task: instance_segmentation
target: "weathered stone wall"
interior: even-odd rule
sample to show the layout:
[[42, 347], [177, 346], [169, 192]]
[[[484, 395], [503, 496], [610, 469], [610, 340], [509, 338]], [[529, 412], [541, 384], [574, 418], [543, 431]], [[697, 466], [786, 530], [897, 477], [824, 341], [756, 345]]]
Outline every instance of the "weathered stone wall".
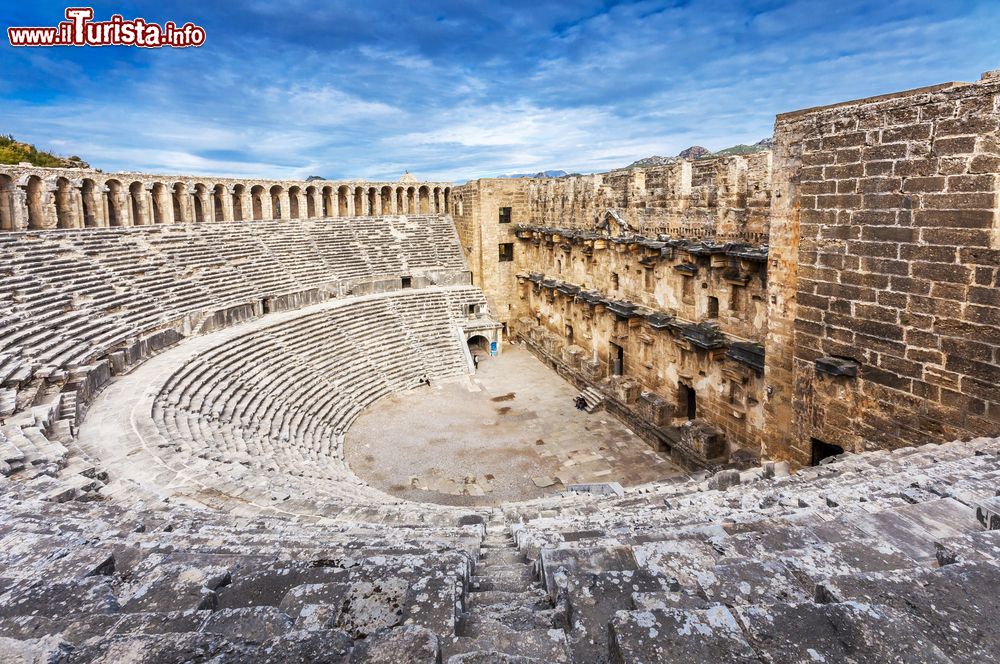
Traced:
[[680, 159], [668, 165], [641, 169], [627, 169], [585, 176], [521, 180], [527, 187], [532, 223], [565, 227], [590, 228], [610, 209], [614, 210], [638, 232], [649, 236], [664, 233], [686, 237], [712, 237], [760, 242], [766, 237], [770, 194], [768, 185], [771, 165], [771, 152], [763, 151], [747, 155], [704, 159], [693, 161]]
[[808, 464], [813, 439], [854, 451], [904, 446], [1000, 432], [1000, 255], [998, 203], [1000, 188], [1000, 79], [987, 76], [977, 84], [950, 84], [778, 116], [775, 134], [775, 206], [771, 224], [771, 307], [766, 376], [773, 395], [768, 407], [768, 452]]
[[[730, 344], [763, 343], [767, 380], [747, 392], [765, 424], [737, 427], [726, 416], [726, 362], [697, 364], [698, 412], [737, 446], [759, 447], [765, 455], [809, 464], [814, 440], [853, 451], [995, 434], [1000, 430], [1000, 310], [998, 197], [1000, 193], [999, 80], [989, 76], [975, 84], [951, 84], [781, 115], [777, 118], [774, 151], [739, 157], [676, 162], [665, 166], [566, 178], [474, 181], [455, 190], [471, 203], [458, 223], [478, 281], [515, 326], [548, 340], [535, 346], [571, 367], [565, 348], [591, 358], [597, 379], [608, 377], [610, 343], [625, 347], [625, 375], [676, 405], [683, 380], [674, 375], [682, 356], [658, 347], [657, 335], [626, 316], [626, 325], [597, 305], [597, 314], [584, 315], [578, 290], [594, 292], [605, 304], [617, 301], [691, 324], [711, 322]], [[515, 261], [523, 288], [514, 300], [509, 270], [495, 263], [497, 244], [515, 238]], [[497, 207], [512, 206], [512, 226], [497, 224]], [[736, 260], [733, 241], [748, 243], [752, 260]]]
[[448, 212], [452, 185], [442, 182], [418, 182], [409, 175], [397, 182], [253, 180], [207, 177], [158, 175], [139, 173], [103, 173], [96, 170], [0, 166], [0, 231], [36, 229], [99, 227], [278, 219], [315, 218], [402, 214], [433, 214]]
[[[756, 453], [763, 430], [763, 357], [758, 368], [727, 354], [727, 343], [744, 341], [724, 334], [703, 339], [694, 323], [680, 319], [666, 320], [658, 310], [615, 311], [617, 300], [597, 292], [576, 294], [568, 283], [520, 278], [518, 310], [522, 315], [514, 322], [513, 332], [529, 343], [533, 350], [581, 383], [597, 387], [650, 429], [653, 436], [644, 436], [669, 451], [676, 441], [670, 425], [686, 420], [689, 395], [684, 388], [691, 388], [696, 395], [696, 415], [724, 433], [728, 446], [720, 460], [727, 461], [729, 452], [744, 447]], [[616, 376], [616, 345], [622, 348], [624, 362]], [[692, 466], [698, 459], [679, 459]]]
[[[766, 239], [770, 193], [768, 186], [772, 155], [767, 151], [746, 155], [692, 161], [680, 159], [668, 165], [645, 169], [627, 169], [592, 175], [555, 178], [479, 179], [455, 188], [451, 209], [477, 283], [482, 285], [500, 319], [510, 321], [514, 294], [509, 285], [517, 270], [497, 259], [500, 243], [515, 243], [514, 256], [519, 268], [536, 269], [522, 256], [512, 229], [521, 223], [570, 229], [592, 229], [611, 212], [633, 232], [649, 237], [665, 234], [686, 238], [706, 238], [760, 243]], [[511, 223], [499, 223], [499, 208], [511, 207]]]
[[762, 343], [767, 329], [766, 276], [766, 253], [753, 260], [723, 253], [707, 254], [705, 245], [682, 243], [657, 248], [658, 241], [645, 244], [609, 237], [582, 239], [573, 235], [523, 229], [517, 232], [522, 240], [517, 246], [517, 263], [522, 273], [535, 272], [588, 289], [598, 289], [612, 299], [623, 300], [692, 322], [711, 321], [726, 335]]
[[[456, 188], [452, 197], [452, 213], [473, 279], [473, 283], [483, 288], [495, 317], [506, 326], [513, 317], [512, 308], [516, 292], [517, 257], [520, 251], [514, 231], [515, 226], [530, 221], [527, 200], [527, 193], [522, 180], [506, 179], [476, 180]], [[500, 244], [513, 244], [514, 260], [500, 261]], [[511, 208], [511, 220], [507, 223], [500, 223], [500, 208]]]

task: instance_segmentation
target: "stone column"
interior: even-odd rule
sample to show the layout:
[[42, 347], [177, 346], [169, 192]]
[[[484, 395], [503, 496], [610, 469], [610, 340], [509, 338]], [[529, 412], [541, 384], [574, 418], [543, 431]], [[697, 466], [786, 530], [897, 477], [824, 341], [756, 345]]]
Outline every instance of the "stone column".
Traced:
[[196, 194], [201, 202], [203, 219], [205, 223], [215, 221], [214, 207], [213, 192], [206, 187], [200, 195]]
[[11, 196], [12, 212], [11, 222], [13, 230], [25, 230], [28, 225], [27, 198], [27, 193], [25, 189], [19, 186], [13, 186], [10, 193]]
[[260, 198], [261, 204], [261, 220], [270, 220], [274, 218], [273, 207], [271, 201], [271, 195], [268, 187], [261, 192]]
[[56, 200], [57, 186], [54, 182], [44, 181], [43, 182], [40, 194], [41, 218], [41, 227], [47, 229], [53, 229], [58, 227], [58, 217], [56, 207]]
[[234, 199], [235, 189], [234, 185], [224, 185], [224, 192], [222, 204], [223, 215], [225, 221], [230, 222], [235, 221], [235, 203]]
[[72, 224], [74, 228], [83, 228], [85, 225], [85, 219], [83, 203], [83, 194], [82, 190], [83, 184], [82, 179], [75, 179], [70, 181], [70, 207], [72, 211]]
[[153, 183], [149, 182], [144, 182], [140, 191], [138, 209], [139, 218], [133, 220], [133, 225], [153, 225], [155, 222], [153, 211], [154, 204], [152, 191], [153, 187]]
[[196, 195], [196, 191], [193, 185], [184, 183], [184, 194], [181, 198], [180, 202], [181, 212], [186, 223], [196, 223], [195, 215], [194, 198]]
[[110, 226], [110, 219], [108, 205], [108, 199], [109, 187], [105, 184], [95, 184], [93, 191], [95, 210], [95, 220], [97, 227], [106, 228]]
[[239, 202], [242, 212], [242, 219], [244, 222], [253, 220], [253, 209], [252, 196], [249, 186], [244, 186], [243, 192], [240, 198]]
[[312, 196], [314, 203], [315, 218], [320, 218], [324, 217], [324, 205], [325, 199], [323, 191], [321, 187], [317, 187], [314, 191]]
[[280, 208], [280, 219], [285, 220], [290, 219], [290, 200], [288, 190], [283, 188], [278, 197]]

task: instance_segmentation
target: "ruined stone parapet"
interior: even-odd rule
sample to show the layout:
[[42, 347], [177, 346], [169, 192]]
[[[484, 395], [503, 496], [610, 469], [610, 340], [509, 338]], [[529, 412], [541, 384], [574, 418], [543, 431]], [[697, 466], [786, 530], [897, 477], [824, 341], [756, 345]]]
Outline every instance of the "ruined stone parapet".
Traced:
[[131, 172], [107, 173], [91, 169], [45, 168], [29, 166], [0, 166], [0, 231], [39, 229], [101, 227], [278, 219], [294, 219], [401, 214], [436, 214], [449, 212], [452, 184], [447, 182], [417, 182], [409, 173], [398, 181], [253, 179], [206, 176], [154, 174]]
[[[685, 237], [706, 237], [760, 241], [766, 237], [770, 192], [771, 151], [762, 151], [757, 153], [694, 160], [678, 159], [666, 165], [644, 168], [622, 169], [603, 173], [555, 178], [520, 178], [511, 181], [522, 191], [533, 222], [568, 228], [588, 228], [593, 226], [608, 209], [613, 209], [639, 232], [646, 234], [669, 233]], [[462, 186], [468, 188], [478, 186], [479, 180]]]

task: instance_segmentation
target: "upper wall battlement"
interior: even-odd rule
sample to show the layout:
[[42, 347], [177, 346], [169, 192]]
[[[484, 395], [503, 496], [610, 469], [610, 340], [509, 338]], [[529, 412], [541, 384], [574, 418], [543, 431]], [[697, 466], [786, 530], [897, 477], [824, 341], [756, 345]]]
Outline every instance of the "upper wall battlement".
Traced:
[[290, 180], [227, 178], [209, 176], [167, 175], [132, 172], [106, 173], [92, 169], [46, 168], [27, 166], [0, 166], [0, 231], [38, 229], [130, 226], [198, 222], [362, 216], [393, 214], [436, 214], [448, 211], [452, 184], [447, 182], [421, 182], [407, 174], [397, 181], [337, 180]]
[[[641, 234], [652, 236], [662, 233], [687, 237], [713, 237], [761, 242], [766, 241], [770, 203], [771, 152], [764, 150], [756, 153], [694, 160], [680, 159], [661, 166], [621, 169], [596, 174], [550, 178], [527, 178], [512, 181], [525, 192], [528, 222], [542, 225], [590, 229], [611, 209]], [[464, 186], [471, 187], [494, 180], [476, 180]]]

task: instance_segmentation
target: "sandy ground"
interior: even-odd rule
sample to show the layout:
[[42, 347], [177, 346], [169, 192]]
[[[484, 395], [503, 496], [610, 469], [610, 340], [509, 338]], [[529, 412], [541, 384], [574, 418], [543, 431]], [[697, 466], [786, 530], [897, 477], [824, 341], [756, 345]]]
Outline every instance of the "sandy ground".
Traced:
[[657, 454], [618, 420], [603, 411], [590, 414], [575, 409], [573, 399], [579, 392], [520, 346], [507, 346], [501, 356], [481, 362], [477, 374], [387, 397], [364, 412], [346, 434], [345, 455], [353, 471], [372, 486], [405, 499], [460, 505], [487, 505], [539, 497], [563, 490], [565, 484], [616, 481], [626, 487], [680, 474], [679, 468]]

